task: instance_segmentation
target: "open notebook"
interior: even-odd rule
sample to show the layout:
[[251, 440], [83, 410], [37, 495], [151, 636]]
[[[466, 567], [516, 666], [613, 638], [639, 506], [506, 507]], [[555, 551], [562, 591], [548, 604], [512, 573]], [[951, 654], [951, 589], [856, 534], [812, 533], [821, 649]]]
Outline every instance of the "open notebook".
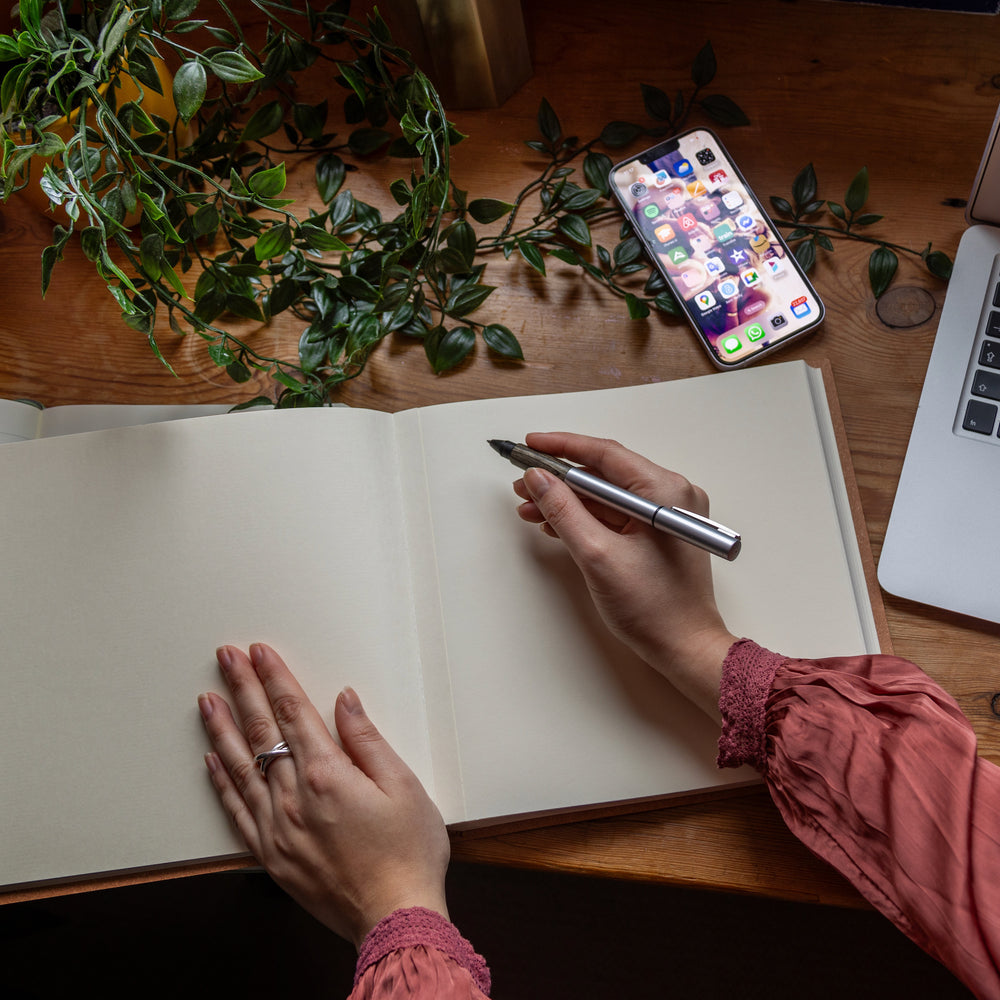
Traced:
[[421, 777], [451, 825], [717, 788], [754, 779], [751, 773], [715, 769], [717, 727], [606, 633], [563, 546], [517, 518], [510, 483], [518, 474], [486, 444], [490, 437], [521, 439], [529, 430], [562, 428], [615, 437], [706, 487], [713, 499], [712, 516], [742, 532], [743, 550], [736, 562], [714, 564], [719, 601], [732, 629], [792, 656], [877, 652], [880, 640], [865, 570], [866, 537], [859, 544], [821, 372], [793, 362], [688, 380], [592, 392], [451, 403], [392, 414], [352, 408], [253, 412], [115, 429], [0, 446], [0, 552], [0, 730], [4, 735], [4, 765], [0, 772], [0, 887], [180, 864], [242, 852], [204, 773], [206, 740], [195, 705], [198, 692], [222, 688], [213, 657], [217, 644], [268, 641], [284, 655], [329, 721], [337, 691], [353, 684], [380, 728]]
[[999, 110], [971, 194], [966, 214], [971, 225], [960, 241], [879, 561], [878, 579], [891, 594], [1000, 623], [1000, 545], [988, 526], [988, 505], [1000, 495], [1000, 114]]

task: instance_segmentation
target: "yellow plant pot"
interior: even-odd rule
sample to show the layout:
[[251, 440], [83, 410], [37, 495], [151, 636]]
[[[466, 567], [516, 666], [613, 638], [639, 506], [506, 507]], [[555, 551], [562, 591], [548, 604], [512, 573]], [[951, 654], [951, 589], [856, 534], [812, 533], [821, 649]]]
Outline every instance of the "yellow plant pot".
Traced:
[[[172, 95], [172, 75], [162, 60], [153, 59], [162, 90], [162, 95], [147, 87], [143, 88], [141, 106], [148, 116], [156, 115], [172, 122], [177, 114]], [[69, 218], [63, 206], [54, 206], [40, 185], [41, 167], [32, 160], [29, 164], [30, 172], [28, 184], [16, 193], [40, 213], [46, 215], [55, 222], [67, 223]], [[116, 102], [119, 107], [140, 97], [139, 87], [131, 78], [122, 74]], [[47, 129], [67, 142], [74, 135], [78, 111], [55, 122]], [[138, 210], [126, 217], [125, 223], [130, 226], [137, 222], [141, 214]], [[107, 83], [99, 89], [103, 96], [111, 84]], [[95, 173], [95, 179], [105, 172], [103, 167]], [[88, 116], [89, 123], [96, 129], [95, 123], [91, 118], [92, 111]]]

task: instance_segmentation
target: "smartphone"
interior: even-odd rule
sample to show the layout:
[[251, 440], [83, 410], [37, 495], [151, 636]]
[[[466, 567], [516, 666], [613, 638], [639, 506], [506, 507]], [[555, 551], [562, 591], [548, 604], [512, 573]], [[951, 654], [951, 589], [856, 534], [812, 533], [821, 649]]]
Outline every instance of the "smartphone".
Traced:
[[825, 309], [805, 275], [716, 135], [710, 129], [691, 129], [615, 165], [610, 172], [610, 186], [655, 266], [659, 269], [713, 362], [721, 369], [744, 367], [817, 327], [824, 318]]

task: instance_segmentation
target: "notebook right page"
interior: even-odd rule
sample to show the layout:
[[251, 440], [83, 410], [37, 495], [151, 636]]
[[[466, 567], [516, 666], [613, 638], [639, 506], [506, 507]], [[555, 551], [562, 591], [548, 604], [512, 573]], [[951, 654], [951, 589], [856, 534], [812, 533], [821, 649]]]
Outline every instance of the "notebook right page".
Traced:
[[477, 401], [422, 409], [419, 419], [445, 636], [445, 667], [450, 674], [467, 816], [470, 820], [708, 788], [751, 776], [715, 769], [717, 727], [607, 633], [563, 545], [519, 520], [510, 484], [520, 473], [489, 449], [488, 438], [522, 440], [528, 431], [564, 429], [615, 439], [706, 488], [712, 500], [712, 517], [743, 534], [743, 551], [734, 563], [712, 560], [718, 601], [731, 630], [791, 656], [818, 656], [872, 651], [868, 595], [854, 584], [807, 366], [794, 362], [680, 381], [593, 392]]

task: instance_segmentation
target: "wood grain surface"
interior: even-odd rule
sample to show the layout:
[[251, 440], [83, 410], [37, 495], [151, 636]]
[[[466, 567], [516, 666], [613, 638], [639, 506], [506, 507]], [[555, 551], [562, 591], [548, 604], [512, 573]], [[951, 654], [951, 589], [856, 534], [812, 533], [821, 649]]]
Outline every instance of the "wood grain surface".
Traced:
[[[751, 119], [751, 125], [719, 132], [765, 205], [770, 195], [788, 195], [798, 169], [813, 162], [823, 197], [842, 202], [848, 183], [863, 165], [871, 172], [869, 211], [886, 216], [871, 232], [918, 251], [929, 242], [953, 256], [965, 224], [962, 209], [1000, 98], [1000, 21], [993, 17], [830, 2], [769, 0], [628, 6], [592, 0], [533, 0], [523, 6], [535, 75], [499, 109], [454, 112], [453, 118], [469, 138], [454, 150], [454, 179], [472, 197], [511, 197], [536, 174], [536, 158], [523, 141], [535, 136], [538, 105], [544, 96], [558, 113], [565, 133], [589, 140], [611, 119], [645, 121], [639, 84], [688, 89], [691, 60], [710, 38], [720, 66], [711, 90], [736, 98]], [[518, 260], [489, 263], [485, 280], [499, 288], [482, 309], [514, 331], [527, 354], [524, 364], [496, 360], [482, 347], [455, 372], [434, 377], [417, 342], [403, 338], [381, 345], [362, 376], [342, 389], [343, 402], [385, 410], [470, 398], [590, 389], [708, 374], [714, 369], [682, 321], [658, 316], [631, 322], [622, 303], [553, 261], [544, 280]], [[143, 339], [120, 323], [117, 307], [76, 247], [57, 268], [47, 299], [39, 297], [40, 255], [50, 238], [51, 223], [15, 201], [0, 207], [0, 396], [34, 398], [44, 403], [149, 402], [239, 402], [267, 386], [237, 386], [209, 362], [200, 340], [162, 333], [160, 344], [178, 373], [174, 378], [153, 357]], [[856, 905], [859, 897], [788, 835], [762, 789], [736, 797], [540, 829], [455, 837], [454, 854], [464, 860], [589, 872]], [[822, 254], [812, 277], [829, 313], [822, 330], [774, 357], [832, 363], [872, 551], [878, 557], [945, 290], [917, 261], [902, 260], [895, 285], [927, 290], [934, 314], [914, 327], [889, 327], [879, 319], [867, 279], [868, 248], [837, 242], [834, 254]], [[956, 697], [976, 729], [983, 754], [1000, 762], [1000, 721], [992, 706], [1000, 685], [998, 627], [884, 596], [895, 653], [915, 660]], [[401, 164], [374, 162], [348, 179], [358, 196], [391, 208], [386, 186]], [[299, 336], [295, 322], [283, 320], [264, 330], [242, 325], [257, 344], [290, 353]], [[312, 165], [306, 161], [293, 170], [290, 189], [307, 205]], [[315, 79], [301, 100], [338, 95], [329, 80]], [[609, 224], [596, 239], [614, 245], [618, 224]], [[392, 24], [392, 3], [381, 7]]]

